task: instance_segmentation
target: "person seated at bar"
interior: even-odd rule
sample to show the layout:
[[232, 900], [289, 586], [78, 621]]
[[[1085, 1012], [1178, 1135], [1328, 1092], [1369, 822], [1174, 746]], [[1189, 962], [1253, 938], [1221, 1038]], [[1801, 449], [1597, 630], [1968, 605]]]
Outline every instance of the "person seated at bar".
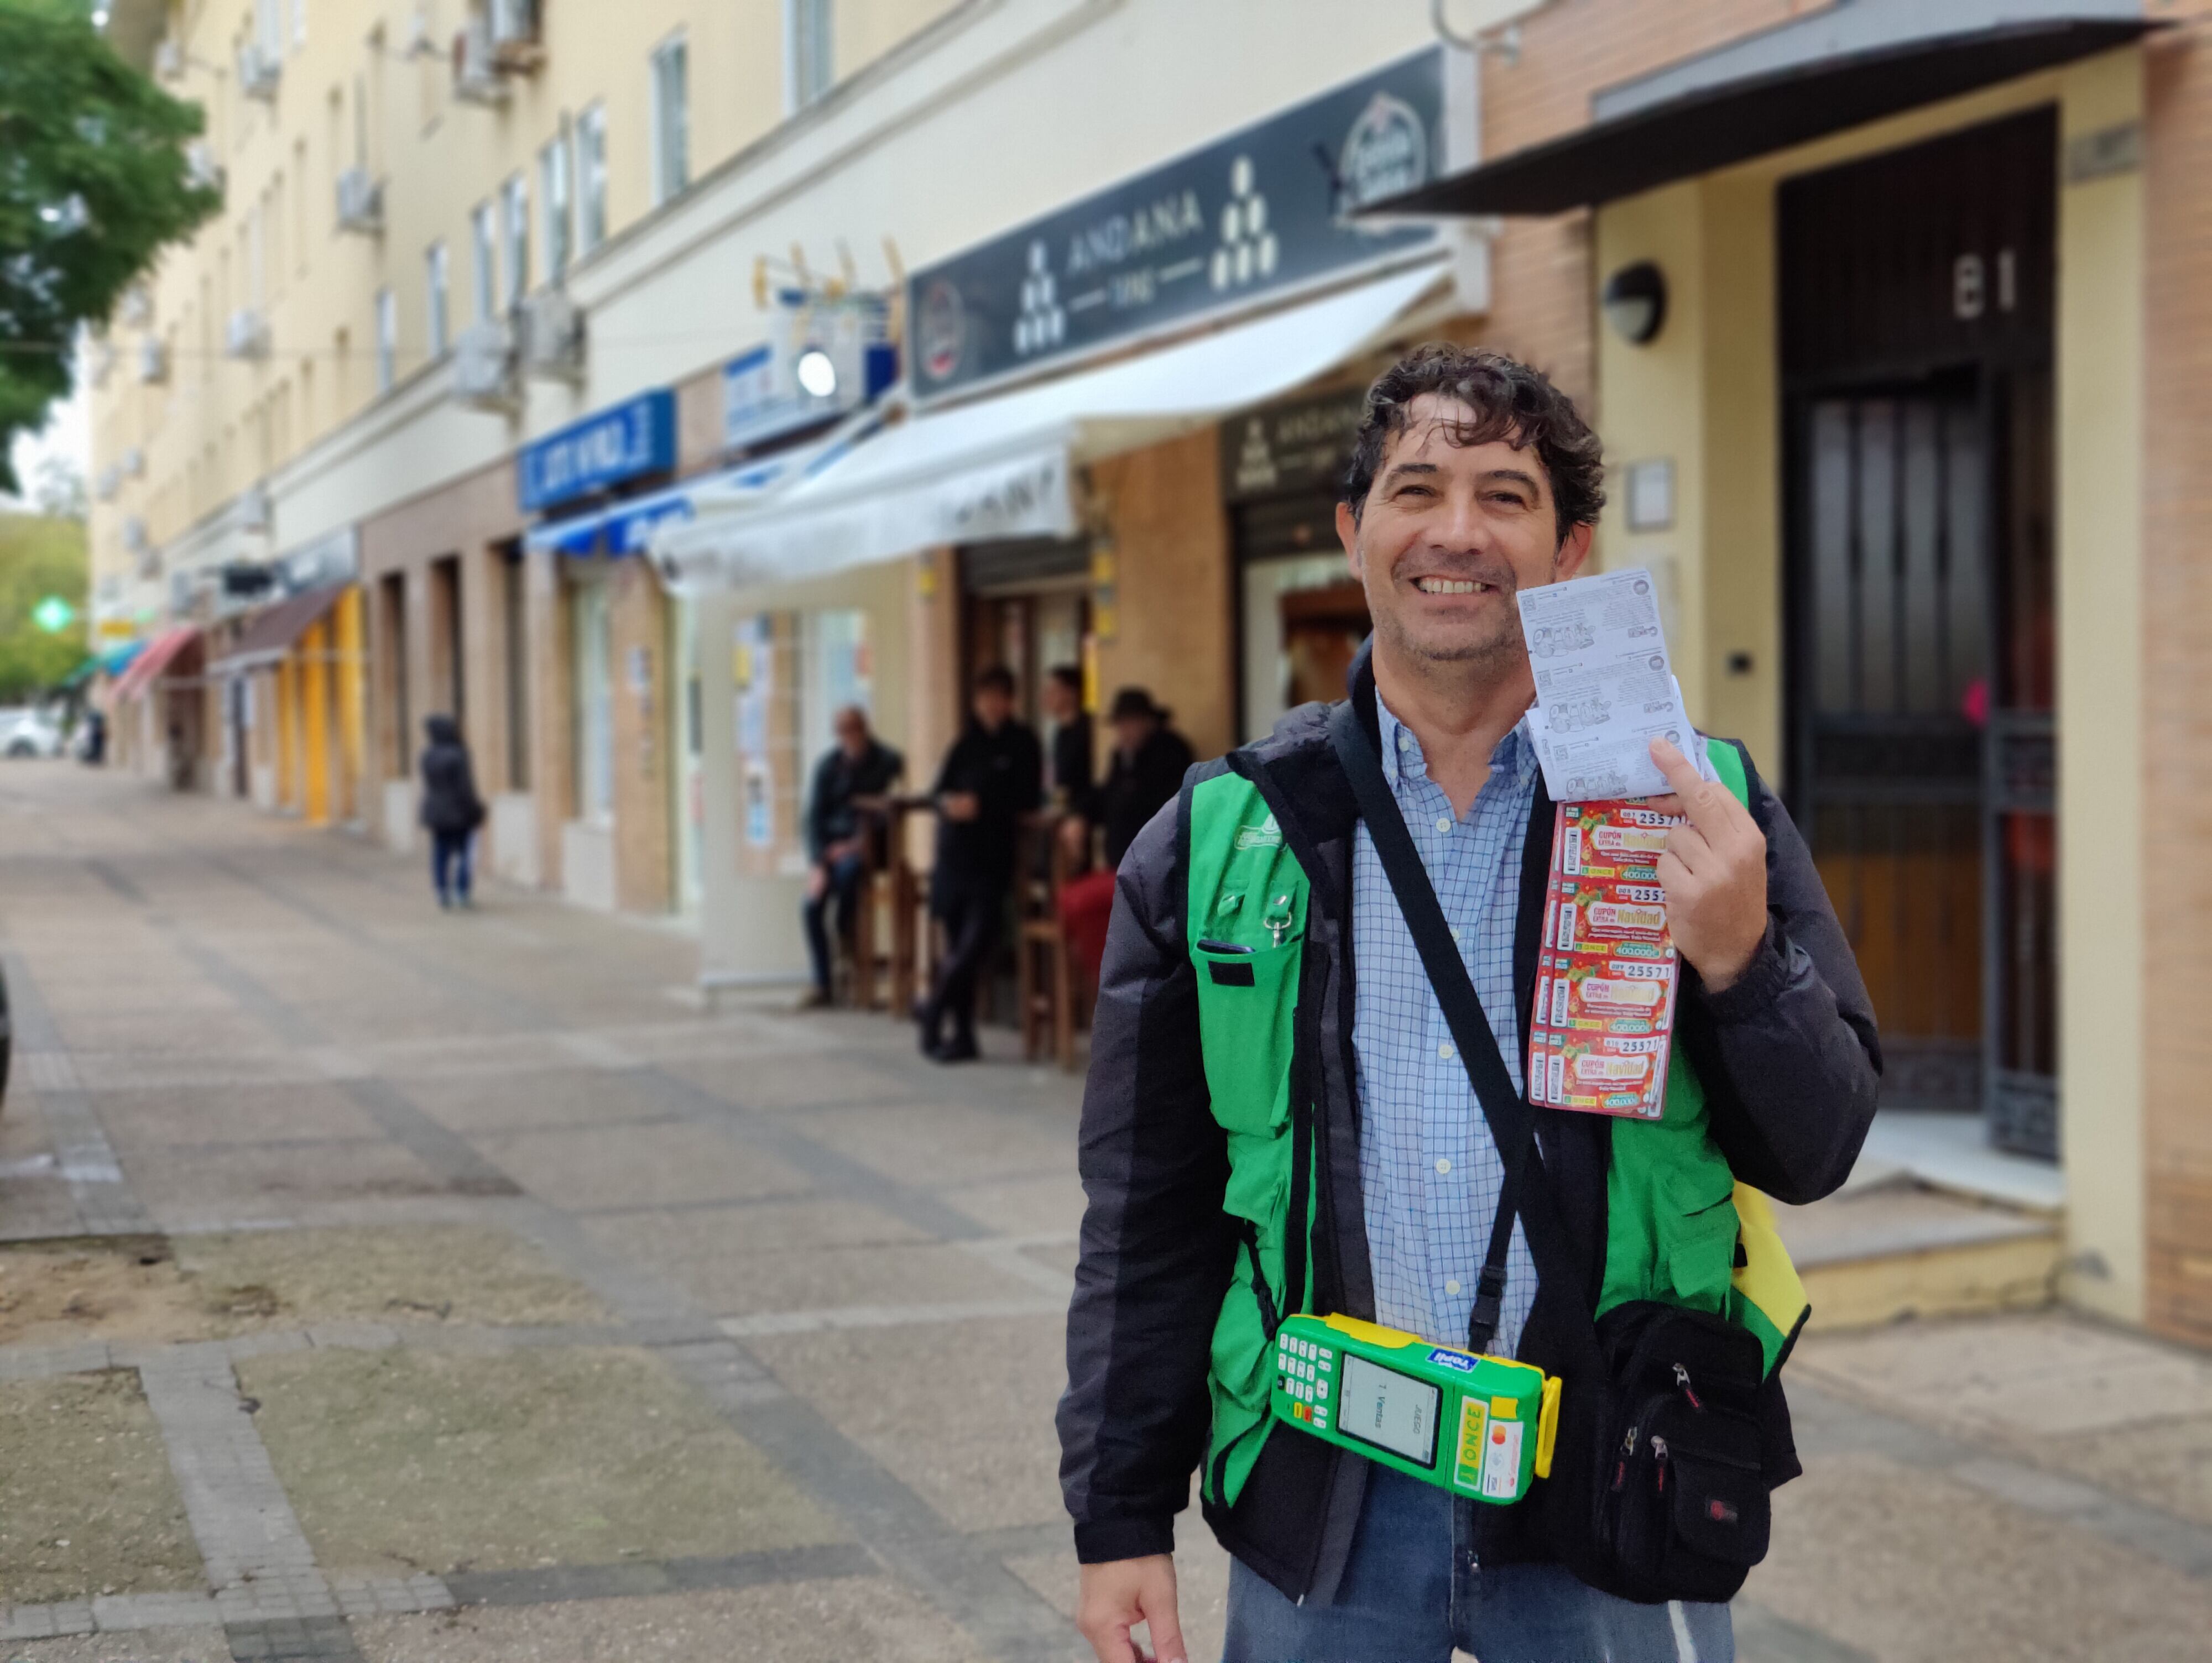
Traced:
[[853, 938], [860, 886], [866, 872], [869, 837], [877, 835], [864, 819], [858, 800], [886, 794], [903, 774], [903, 757], [872, 735], [866, 712], [855, 705], [838, 709], [833, 723], [837, 743], [819, 760], [814, 773], [806, 810], [805, 832], [810, 861], [803, 914], [814, 980], [801, 1008], [822, 1008], [832, 1001], [832, 958], [827, 914], [834, 903], [839, 937], [849, 945]]
[[[1156, 704], [1146, 689], [1131, 687], [1118, 691], [1109, 715], [1115, 740], [1107, 776], [1092, 794], [1093, 810], [1103, 832], [1105, 868], [1063, 884], [1059, 901], [1063, 932], [1073, 959], [1096, 987], [1114, 897], [1114, 874], [1126, 852], [1151, 817], [1176, 794], [1194, 756], [1191, 745], [1170, 726], [1171, 711]], [[1088, 851], [1089, 822], [1073, 816], [1066, 824], [1078, 847]]]
[[931, 911], [943, 926], [945, 946], [931, 991], [915, 1010], [921, 1053], [944, 1063], [972, 1060], [979, 1054], [974, 1030], [976, 992], [1000, 939], [1002, 915], [1017, 865], [1020, 820], [1037, 807], [1042, 793], [1042, 754], [1035, 731], [1014, 717], [1015, 680], [1009, 670], [993, 665], [975, 678], [970, 723], [949, 750], [933, 790], [939, 814], [938, 843], [931, 889]]

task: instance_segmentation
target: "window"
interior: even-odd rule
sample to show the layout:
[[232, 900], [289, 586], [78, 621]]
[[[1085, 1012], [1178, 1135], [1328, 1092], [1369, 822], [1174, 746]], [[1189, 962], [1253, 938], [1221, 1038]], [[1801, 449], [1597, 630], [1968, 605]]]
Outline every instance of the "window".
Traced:
[[255, 0], [253, 38], [255, 45], [268, 62], [274, 64], [281, 60], [283, 35], [281, 0]]
[[441, 240], [432, 244], [426, 252], [425, 261], [428, 355], [433, 359], [444, 355], [450, 345], [449, 288], [449, 262], [447, 245]]
[[495, 319], [499, 311], [496, 280], [495, 209], [489, 202], [478, 204], [471, 215], [476, 309], [478, 321], [490, 321]]
[[656, 49], [652, 58], [653, 167], [653, 200], [656, 205], [678, 194], [688, 185], [686, 46], [680, 34]]
[[511, 544], [500, 552], [507, 705], [507, 751], [506, 790], [520, 792], [530, 789], [530, 689], [527, 604], [527, 571], [520, 545]]
[[504, 248], [506, 268], [505, 303], [510, 307], [519, 305], [529, 288], [530, 209], [527, 180], [519, 173], [508, 179], [502, 191]]
[[396, 294], [388, 287], [378, 290], [375, 304], [375, 337], [377, 389], [380, 392], [389, 391], [396, 379], [398, 321]]
[[307, 38], [308, 0], [292, 0], [293, 39], [295, 48], [305, 46]]
[[540, 155], [541, 190], [544, 249], [548, 281], [557, 283], [564, 276], [570, 257], [571, 231], [571, 200], [568, 147], [564, 137], [546, 145]]
[[595, 103], [580, 113], [575, 128], [576, 167], [578, 191], [578, 252], [586, 253], [604, 240], [607, 234], [605, 143], [605, 117], [604, 106]]
[[831, 0], [784, 0], [786, 104], [787, 112], [796, 112], [820, 99], [830, 89], [835, 79]]

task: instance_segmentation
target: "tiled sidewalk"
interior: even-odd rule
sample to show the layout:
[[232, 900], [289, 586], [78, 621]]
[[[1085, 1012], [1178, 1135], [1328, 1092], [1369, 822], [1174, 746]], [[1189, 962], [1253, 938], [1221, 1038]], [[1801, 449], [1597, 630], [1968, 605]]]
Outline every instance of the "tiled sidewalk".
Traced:
[[[1074, 1588], [1051, 1425], [1076, 1225], [1075, 1083], [1006, 1060], [949, 1072], [922, 1063], [889, 1020], [697, 1008], [681, 936], [495, 891], [476, 915], [440, 914], [417, 871], [364, 845], [58, 764], [0, 768], [0, 938], [16, 1017], [17, 1068], [0, 1130], [0, 1663], [210, 1663], [216, 1659], [487, 1660], [1054, 1660], [1086, 1657], [1066, 1618]], [[2212, 1623], [2212, 1394], [2202, 1363], [2078, 1325], [2030, 1319], [1808, 1340], [1793, 1375], [1809, 1474], [1778, 1498], [1778, 1548], [1738, 1606], [1747, 1663], [1923, 1657], [2197, 1658]], [[2057, 1444], [2038, 1437], [2039, 1400], [1999, 1389], [2062, 1351], [2075, 1381], [2119, 1380]], [[1226, 1566], [1194, 1520], [1182, 1531], [1185, 1617], [1198, 1657], [1218, 1645]], [[1948, 1394], [1987, 1356], [1994, 1383]], [[180, 1572], [167, 1541], [197, 1545], [198, 1569]]]

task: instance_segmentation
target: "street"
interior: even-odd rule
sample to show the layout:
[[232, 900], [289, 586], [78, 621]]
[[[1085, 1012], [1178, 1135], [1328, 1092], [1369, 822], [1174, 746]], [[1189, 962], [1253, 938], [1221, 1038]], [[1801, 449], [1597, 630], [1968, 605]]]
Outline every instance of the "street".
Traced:
[[[495, 886], [475, 913], [440, 913], [422, 871], [367, 843], [57, 762], [0, 768], [0, 927], [16, 1047], [0, 1161], [0, 1660], [58, 1663], [318, 1658], [436, 1663], [469, 1660], [1059, 1660], [1087, 1656], [1070, 1624], [1076, 1576], [1055, 1480], [1062, 1321], [1083, 1198], [1073, 1171], [1079, 1083], [1011, 1061], [1012, 1037], [987, 1030], [985, 1065], [946, 1071], [917, 1059], [908, 1027], [878, 1016], [788, 1016], [787, 991], [702, 1009], [681, 932]], [[1789, 1371], [1807, 1477], [1778, 1493], [1774, 1549], [1737, 1605], [1747, 1663], [1968, 1658], [2203, 1660], [2212, 1630], [2212, 1363], [2137, 1335], [2038, 1314], [1808, 1338]], [[1192, 1514], [1181, 1533], [1183, 1611], [1194, 1659], [1218, 1654], [1227, 1563]]]

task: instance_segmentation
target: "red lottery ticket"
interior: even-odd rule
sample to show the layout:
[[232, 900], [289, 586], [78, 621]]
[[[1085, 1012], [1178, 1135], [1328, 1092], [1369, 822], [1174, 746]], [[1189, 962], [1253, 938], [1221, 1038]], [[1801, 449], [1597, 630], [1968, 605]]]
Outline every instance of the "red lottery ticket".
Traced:
[[1668, 930], [1664, 893], [1655, 867], [1671, 827], [1682, 822], [1627, 801], [1563, 804], [1558, 807], [1534, 1002], [1529, 1028], [1529, 1100], [1549, 1107], [1650, 1119], [1662, 1116], [1678, 980], [1677, 960]]

